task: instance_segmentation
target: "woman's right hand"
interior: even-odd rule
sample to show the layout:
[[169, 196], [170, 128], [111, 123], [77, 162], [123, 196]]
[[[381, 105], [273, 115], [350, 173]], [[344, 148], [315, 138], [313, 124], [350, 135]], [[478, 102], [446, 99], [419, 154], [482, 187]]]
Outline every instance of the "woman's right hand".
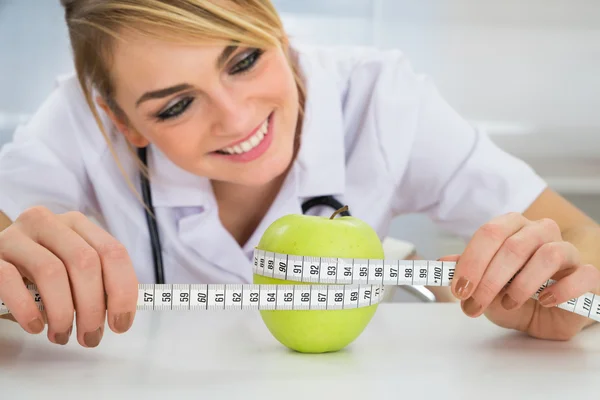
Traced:
[[[35, 207], [25, 211], [8, 227], [0, 233], [0, 298], [7, 306], [16, 322], [26, 331], [32, 334], [40, 334], [44, 329], [46, 320], [48, 325], [48, 339], [55, 344], [66, 344], [72, 332], [76, 312], [76, 330], [78, 343], [85, 347], [96, 347], [101, 342], [107, 316], [110, 329], [116, 333], [126, 332], [131, 326], [135, 315], [138, 290], [138, 283], [132, 263], [125, 248], [115, 239], [81, 213], [75, 212], [55, 214], [42, 207]], [[39, 310], [25, 284], [25, 279], [36, 284], [44, 305], [45, 317]]]

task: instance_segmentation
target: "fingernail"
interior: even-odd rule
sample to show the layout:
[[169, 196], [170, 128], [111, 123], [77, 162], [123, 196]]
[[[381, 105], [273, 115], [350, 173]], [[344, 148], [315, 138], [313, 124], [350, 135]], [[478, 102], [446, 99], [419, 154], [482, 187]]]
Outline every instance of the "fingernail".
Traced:
[[29, 329], [34, 333], [40, 333], [42, 332], [44, 328], [44, 324], [40, 318], [36, 318], [28, 324]]
[[471, 297], [470, 296], [463, 304], [463, 310], [467, 315], [472, 316], [478, 314], [482, 307], [479, 303], [478, 303]]
[[468, 297], [472, 285], [470, 281], [463, 277], [461, 277], [458, 281], [456, 287], [456, 292], [459, 298], [463, 299]]
[[516, 307], [518, 303], [507, 294], [505, 294], [502, 299], [501, 302], [502, 306], [507, 310], [510, 310]]
[[114, 322], [114, 326], [117, 331], [122, 333], [128, 330], [131, 324], [131, 312], [126, 312], [128, 313], [122, 313], [115, 316]]
[[553, 293], [552, 292], [548, 292], [539, 297], [539, 301], [542, 306], [550, 306], [554, 304], [556, 300]]
[[67, 332], [59, 333], [55, 334], [55, 342], [60, 345], [66, 345], [68, 342], [71, 334], [72, 328], [72, 326]]
[[86, 346], [91, 348], [93, 347], [97, 347], [99, 344], [102, 336], [102, 332], [100, 327], [98, 329], [92, 332], [85, 333], [84, 336], [84, 342]]

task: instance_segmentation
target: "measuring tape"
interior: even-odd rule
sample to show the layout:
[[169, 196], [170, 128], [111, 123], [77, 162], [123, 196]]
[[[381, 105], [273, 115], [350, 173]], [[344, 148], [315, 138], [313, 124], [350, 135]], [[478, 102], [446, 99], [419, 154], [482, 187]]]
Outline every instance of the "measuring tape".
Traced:
[[[450, 286], [456, 266], [455, 262], [420, 260], [371, 259], [303, 256], [278, 253], [255, 249], [252, 271], [257, 275], [302, 283], [304, 285], [286, 284], [277, 285], [241, 284], [140, 284], [138, 288], [137, 311], [199, 310], [336, 310], [366, 307], [380, 303], [384, 296], [385, 286]], [[555, 306], [562, 309], [600, 322], [600, 297], [590, 292]], [[43, 310], [42, 299], [35, 285], [28, 285], [29, 289], [38, 307]], [[537, 299], [542, 290], [557, 281], [547, 280], [531, 298]], [[0, 301], [0, 315], [10, 312], [4, 303]]]

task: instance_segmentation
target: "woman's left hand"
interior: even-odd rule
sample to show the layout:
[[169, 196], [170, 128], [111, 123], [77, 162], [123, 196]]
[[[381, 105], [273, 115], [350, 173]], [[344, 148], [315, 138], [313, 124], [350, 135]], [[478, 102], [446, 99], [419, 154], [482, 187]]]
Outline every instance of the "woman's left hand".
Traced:
[[[600, 270], [593, 265], [582, 264], [579, 249], [563, 239], [558, 225], [550, 219], [532, 221], [517, 213], [511, 213], [497, 218], [482, 226], [474, 235], [461, 255], [443, 257], [440, 261], [457, 261], [451, 288], [454, 295], [461, 300], [461, 306], [465, 314], [472, 317], [484, 315], [494, 323], [500, 326], [525, 332], [536, 338], [560, 340], [568, 340], [582, 330], [591, 320], [554, 306], [589, 292], [600, 293]], [[549, 278], [558, 281], [540, 292], [537, 301], [531, 298]], [[513, 276], [511, 284], [506, 286]]]

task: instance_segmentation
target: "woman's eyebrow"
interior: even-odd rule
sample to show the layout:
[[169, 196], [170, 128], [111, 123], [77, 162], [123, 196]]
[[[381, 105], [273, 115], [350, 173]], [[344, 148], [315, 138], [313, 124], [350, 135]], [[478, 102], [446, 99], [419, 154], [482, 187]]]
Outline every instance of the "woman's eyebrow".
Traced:
[[166, 97], [184, 90], [188, 90], [193, 87], [189, 84], [183, 83], [185, 84], [179, 84], [171, 87], [160, 89], [153, 91], [144, 93], [136, 102], [136, 107], [140, 107], [138, 106], [145, 101], [153, 99], [158, 99]]

